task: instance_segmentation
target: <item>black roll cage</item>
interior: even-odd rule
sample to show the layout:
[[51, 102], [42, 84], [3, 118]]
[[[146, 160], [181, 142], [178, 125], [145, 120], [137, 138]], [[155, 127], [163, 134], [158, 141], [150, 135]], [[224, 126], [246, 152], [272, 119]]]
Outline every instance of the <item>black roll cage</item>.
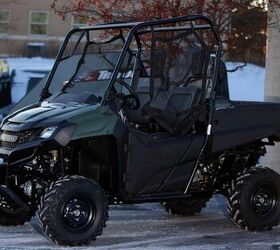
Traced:
[[[126, 54], [129, 50], [130, 43], [135, 35], [139, 49], [141, 49], [141, 44], [137, 35], [147, 32], [178, 31], [210, 30], [213, 33], [216, 41], [215, 52], [215, 57], [211, 91], [209, 101], [209, 110], [208, 121], [207, 136], [206, 143], [211, 133], [213, 115], [215, 107], [216, 90], [220, 63], [220, 59], [222, 52], [222, 42], [216, 30], [215, 30], [213, 22], [207, 17], [203, 15], [191, 15], [187, 16], [183, 16], [174, 18], [143, 22], [121, 23], [115, 23], [101, 24], [93, 26], [80, 27], [72, 30], [68, 33], [60, 49], [47, 81], [41, 93], [40, 102], [50, 95], [48, 90], [57, 68], [59, 63], [63, 59], [62, 57], [71, 36], [75, 33], [83, 31], [79, 41], [80, 41], [85, 33], [89, 42], [89, 31], [97, 30], [116, 29], [122, 29], [129, 28], [130, 30], [127, 38], [124, 42], [124, 46], [116, 64], [109, 83], [105, 94], [100, 105], [106, 105], [106, 96], [114, 84]], [[171, 25], [179, 22], [190, 22], [190, 24], [182, 26], [174, 26], [154, 28], [157, 25]], [[196, 24], [195, 21], [203, 21], [207, 24]], [[148, 28], [145, 31], [145, 29], [138, 32], [138, 29]]]
[[[206, 137], [204, 145], [201, 154], [204, 152], [211, 137], [213, 115], [215, 108], [216, 90], [220, 63], [220, 59], [222, 52], [222, 42], [216, 30], [215, 30], [213, 22], [207, 17], [203, 15], [188, 15], [190, 16], [185, 16], [167, 19], [157, 20], [144, 22], [122, 23], [117, 23], [101, 24], [93, 26], [80, 27], [72, 30], [68, 33], [60, 49], [52, 70], [49, 75], [48, 79], [41, 93], [40, 102], [50, 95], [48, 90], [59, 63], [62, 59], [63, 54], [71, 36], [75, 33], [83, 31], [82, 36], [85, 34], [89, 40], [89, 31], [97, 30], [116, 29], [122, 29], [129, 28], [130, 30], [127, 38], [124, 42], [124, 46], [116, 64], [106, 91], [101, 103], [101, 105], [106, 105], [107, 102], [105, 98], [113, 87], [119, 71], [120, 71], [123, 61], [129, 49], [133, 37], [135, 37], [139, 48], [141, 49], [141, 44], [137, 35], [148, 32], [179, 31], [210, 30], [214, 35], [216, 41], [214, 66], [211, 91], [209, 99], [209, 107]], [[190, 22], [190, 24], [182, 26], [174, 26], [154, 28], [157, 25], [170, 25], [180, 22]], [[196, 166], [185, 192], [186, 193], [193, 178], [198, 164], [198, 160]], [[196, 24], [195, 21], [203, 21], [207, 24]], [[139, 33], [139, 29], [143, 29]]]
[[[48, 96], [49, 92], [48, 90], [57, 68], [60, 61], [63, 60], [62, 56], [70, 39], [73, 34], [78, 32], [83, 31], [82, 36], [77, 40], [80, 41], [85, 33], [89, 38], [88, 31], [98, 30], [130, 28], [131, 29], [127, 38], [124, 44], [124, 46], [113, 72], [111, 79], [107, 87], [107, 91], [111, 89], [113, 86], [126, 54], [129, 49], [130, 44], [132, 40], [136, 33], [141, 34], [152, 32], [174, 31], [195, 30], [210, 30], [213, 32], [217, 45], [216, 57], [214, 70], [213, 77], [213, 90], [215, 90], [217, 80], [218, 70], [217, 66], [219, 65], [222, 47], [222, 43], [220, 38], [214, 27], [213, 23], [208, 17], [201, 15], [188, 15], [190, 16], [185, 16], [167, 19], [158, 20], [143, 22], [119, 23], [115, 23], [101, 24], [93, 26], [89, 26], [76, 28], [70, 31], [67, 35], [60, 49], [57, 57], [44, 87], [42, 90], [40, 97], [40, 102], [44, 100]], [[171, 24], [186, 21], [190, 22], [190, 25], [169, 27], [155, 28], [152, 26], [159, 25], [164, 25]], [[204, 21], [208, 24], [195, 24], [194, 22], [200, 20]], [[146, 27], [150, 27], [150, 29], [140, 31], [139, 33], [136, 31]], [[106, 101], [103, 99], [101, 105], [104, 105]], [[136, 39], [139, 47], [139, 40]]]

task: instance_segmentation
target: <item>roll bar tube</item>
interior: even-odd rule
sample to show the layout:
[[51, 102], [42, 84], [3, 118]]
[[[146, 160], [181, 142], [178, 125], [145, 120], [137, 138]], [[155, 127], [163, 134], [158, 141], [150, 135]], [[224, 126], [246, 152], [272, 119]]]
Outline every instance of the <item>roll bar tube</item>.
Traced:
[[[208, 29], [210, 28], [213, 33], [217, 43], [219, 49], [221, 46], [221, 40], [218, 34], [215, 29], [212, 21], [207, 17], [203, 15], [190, 15], [188, 16], [184, 16], [167, 19], [149, 21], [145, 22], [121, 23], [115, 23], [103, 24], [91, 26], [76, 28], [70, 31], [67, 35], [63, 43], [62, 44], [57, 56], [53, 67], [50, 73], [47, 81], [41, 93], [39, 102], [43, 101], [49, 93], [49, 87], [53, 78], [59, 63], [60, 62], [67, 45], [72, 35], [78, 32], [82, 31], [97, 30], [108, 29], [112, 29], [131, 28], [127, 39], [122, 52], [118, 59], [116, 66], [112, 75], [112, 78], [110, 82], [107, 87], [107, 90], [111, 88], [117, 76], [117, 72], [118, 72], [124, 59], [126, 53], [129, 47], [131, 41], [136, 31], [139, 29], [151, 26], [169, 24], [186, 21], [192, 21], [203, 20], [210, 26], [208, 27], [201, 25], [197, 25], [199, 29]], [[104, 104], [104, 97], [101, 103]], [[179, 28], [178, 27], [174, 27], [175, 30]]]

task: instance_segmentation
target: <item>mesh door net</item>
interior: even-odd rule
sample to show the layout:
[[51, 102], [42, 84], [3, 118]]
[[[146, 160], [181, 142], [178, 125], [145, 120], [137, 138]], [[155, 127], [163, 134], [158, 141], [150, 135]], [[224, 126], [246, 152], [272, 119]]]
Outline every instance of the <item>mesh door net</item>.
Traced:
[[146, 58], [143, 58], [147, 72], [150, 78], [150, 90], [151, 100], [145, 108], [145, 112], [159, 124], [163, 128], [171, 133], [178, 134], [186, 134], [198, 118], [205, 94], [207, 80], [209, 57], [210, 53], [207, 47], [198, 34], [193, 31], [170, 31], [159, 32], [153, 29], [150, 33], [139, 36], [145, 49], [145, 53]]

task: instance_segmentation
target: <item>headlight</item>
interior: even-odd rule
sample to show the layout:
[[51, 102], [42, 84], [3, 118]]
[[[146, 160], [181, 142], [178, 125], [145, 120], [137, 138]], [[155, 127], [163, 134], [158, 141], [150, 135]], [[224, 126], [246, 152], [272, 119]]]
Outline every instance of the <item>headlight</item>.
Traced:
[[57, 128], [56, 126], [54, 126], [46, 128], [41, 132], [40, 137], [45, 139], [50, 137], [54, 133]]

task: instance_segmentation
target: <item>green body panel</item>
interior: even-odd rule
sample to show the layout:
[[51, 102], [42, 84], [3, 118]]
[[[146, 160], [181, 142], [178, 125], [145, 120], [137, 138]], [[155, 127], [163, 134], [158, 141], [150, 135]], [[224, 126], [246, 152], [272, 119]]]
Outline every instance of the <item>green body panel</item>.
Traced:
[[96, 136], [108, 135], [112, 134], [118, 120], [118, 116], [110, 110], [108, 106], [91, 106], [88, 108], [83, 110], [83, 112], [78, 112], [73, 116], [67, 119], [71, 123], [77, 124], [77, 128], [71, 138], [72, 140], [76, 139], [89, 137]]
[[74, 103], [70, 105], [62, 105], [58, 104], [42, 103], [41, 106], [22, 111], [17, 114], [9, 119], [10, 122], [21, 123], [32, 123], [34, 127], [44, 127], [43, 124], [45, 123], [52, 124], [53, 127], [55, 124], [63, 121], [67, 121], [68, 123], [75, 124], [76, 128], [70, 140], [72, 140], [89, 137], [107, 135], [112, 134], [117, 122], [119, 118], [115, 113], [110, 110], [108, 106], [93, 105], [85, 104], [80, 104]]

